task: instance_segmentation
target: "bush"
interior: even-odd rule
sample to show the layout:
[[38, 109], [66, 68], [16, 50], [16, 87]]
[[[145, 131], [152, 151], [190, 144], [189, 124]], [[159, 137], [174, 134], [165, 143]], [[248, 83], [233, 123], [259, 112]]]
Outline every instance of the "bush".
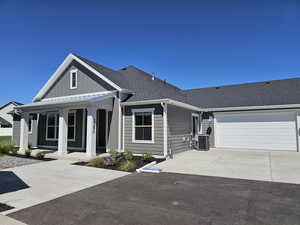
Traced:
[[40, 151], [38, 153], [37, 151], [36, 158], [40, 159], [44, 159], [45, 155], [45, 153]]
[[133, 153], [128, 151], [124, 153], [124, 156], [126, 160], [132, 160], [133, 158]]
[[10, 144], [1, 144], [0, 147], [0, 153], [4, 154], [8, 154], [14, 149], [15, 149], [14, 145]]
[[32, 143], [29, 143], [28, 145], [28, 149], [32, 149]]
[[136, 165], [134, 161], [125, 160], [127, 161], [123, 161], [120, 167], [121, 170], [124, 171], [128, 172], [133, 171], [136, 167]]
[[143, 153], [143, 160], [147, 162], [150, 162], [151, 161], [153, 157], [151, 153]]
[[18, 151], [18, 149], [16, 148], [11, 148], [9, 151], [10, 154], [14, 156], [17, 155]]
[[98, 167], [100, 167], [104, 165], [104, 158], [102, 157], [99, 157], [95, 158], [91, 160], [87, 163], [87, 166]]
[[122, 156], [122, 153], [121, 153], [114, 149], [110, 149], [108, 152], [110, 155], [116, 158], [118, 158]]
[[31, 156], [31, 152], [33, 152], [29, 149], [25, 151], [25, 155], [26, 157], [30, 157]]

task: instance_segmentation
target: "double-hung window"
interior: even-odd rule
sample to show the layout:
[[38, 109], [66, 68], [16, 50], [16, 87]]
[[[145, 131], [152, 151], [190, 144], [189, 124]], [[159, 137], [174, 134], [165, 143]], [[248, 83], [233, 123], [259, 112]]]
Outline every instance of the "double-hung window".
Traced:
[[[52, 141], [54, 140], [58, 140], [59, 130], [59, 114], [56, 112], [49, 112], [48, 114], [47, 112], [46, 131], [46, 140]], [[68, 114], [68, 141], [75, 141], [76, 137], [76, 111], [70, 111]]]
[[140, 143], [154, 143], [154, 109], [150, 108], [152, 109], [136, 109], [132, 110], [133, 116], [133, 132], [132, 136], [133, 142]]
[[68, 113], [68, 140], [71, 141], [75, 141], [76, 133], [76, 112], [74, 111]]
[[70, 72], [70, 89], [76, 89], [77, 87], [78, 80], [77, 79], [77, 74], [78, 70], [76, 69], [72, 70]]
[[32, 127], [33, 123], [32, 125], [33, 121], [33, 115], [31, 114], [29, 115], [28, 128], [28, 133], [32, 134], [30, 133], [32, 133], [32, 129], [33, 125]]
[[46, 140], [57, 140], [58, 138], [58, 128], [59, 126], [58, 113], [54, 112], [51, 112], [47, 113], [46, 130]]

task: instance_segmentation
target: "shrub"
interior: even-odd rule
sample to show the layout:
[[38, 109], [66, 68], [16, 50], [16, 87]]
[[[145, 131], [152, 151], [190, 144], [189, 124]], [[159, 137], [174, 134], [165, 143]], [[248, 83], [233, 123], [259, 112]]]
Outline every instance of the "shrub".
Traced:
[[87, 166], [98, 167], [100, 167], [104, 165], [104, 158], [102, 157], [99, 157], [95, 158], [91, 160], [87, 163]]
[[124, 153], [124, 156], [126, 160], [132, 160], [133, 158], [133, 153], [128, 151]]
[[143, 160], [147, 162], [151, 161], [153, 157], [151, 153], [143, 153]]
[[40, 159], [44, 159], [45, 155], [45, 153], [40, 151], [38, 153], [37, 151], [36, 158]]
[[120, 167], [121, 170], [124, 171], [128, 172], [133, 171], [136, 167], [136, 165], [134, 161], [125, 160], [127, 161], [123, 161]]
[[121, 153], [114, 149], [110, 149], [108, 152], [110, 155], [116, 158], [118, 158], [122, 156], [122, 153]]
[[28, 145], [28, 149], [32, 149], [32, 143], [29, 143]]
[[15, 149], [14, 145], [8, 144], [1, 144], [0, 147], [0, 153], [4, 154], [8, 154], [14, 149]]
[[30, 157], [31, 156], [31, 152], [33, 152], [29, 149], [25, 151], [25, 155], [26, 157]]
[[17, 155], [18, 151], [18, 149], [16, 148], [11, 148], [9, 151], [10, 154], [14, 156]]

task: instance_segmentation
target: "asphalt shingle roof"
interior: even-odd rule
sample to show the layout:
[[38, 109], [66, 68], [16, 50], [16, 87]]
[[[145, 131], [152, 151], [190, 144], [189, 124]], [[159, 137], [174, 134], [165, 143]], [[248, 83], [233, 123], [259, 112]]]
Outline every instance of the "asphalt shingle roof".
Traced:
[[186, 103], [203, 108], [216, 108], [231, 107], [254, 106], [282, 105], [287, 104], [300, 104], [300, 78], [297, 78], [259, 82], [225, 86], [183, 90], [162, 80], [147, 73], [133, 66], [129, 66], [119, 70], [113, 70], [98, 64], [82, 57], [76, 56], [98, 71], [120, 87], [126, 89], [132, 90], [135, 94], [126, 101], [138, 101], [159, 99], [168, 98]]
[[3, 118], [1, 117], [0, 117], [0, 124], [3, 125], [9, 126], [12, 124]]
[[277, 80], [261, 82], [250, 83], [226, 86], [215, 87], [194, 89], [184, 91], [188, 94], [188, 97], [192, 104], [205, 108], [216, 108], [231, 107], [254, 106], [282, 105], [287, 104], [300, 104], [300, 78], [293, 78], [291, 79]]

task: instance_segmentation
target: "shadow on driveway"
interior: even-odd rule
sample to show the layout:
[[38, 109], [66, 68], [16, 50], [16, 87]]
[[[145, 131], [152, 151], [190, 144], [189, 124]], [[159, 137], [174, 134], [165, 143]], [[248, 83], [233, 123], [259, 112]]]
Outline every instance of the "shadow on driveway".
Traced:
[[18, 191], [24, 189], [29, 188], [29, 186], [13, 172], [9, 171], [0, 171], [0, 194], [4, 194], [6, 193]]
[[174, 225], [231, 225], [235, 224], [252, 225], [286, 225], [299, 224], [300, 218], [300, 185], [245, 180], [169, 173], [160, 174], [133, 174], [68, 195], [9, 215], [16, 219], [32, 225], [52, 225], [56, 224], [63, 225], [100, 225]]

